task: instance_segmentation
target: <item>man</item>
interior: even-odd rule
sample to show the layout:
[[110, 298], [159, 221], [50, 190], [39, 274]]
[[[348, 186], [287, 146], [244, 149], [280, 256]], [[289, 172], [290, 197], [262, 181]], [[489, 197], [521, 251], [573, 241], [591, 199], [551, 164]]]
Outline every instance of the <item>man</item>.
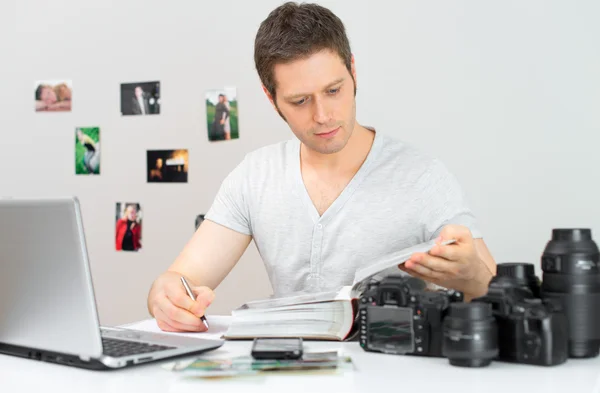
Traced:
[[215, 108], [215, 115], [212, 126], [213, 136], [213, 140], [226, 140], [225, 126], [225, 122], [228, 120], [230, 112], [225, 103], [226, 98], [223, 94], [219, 94], [218, 98], [218, 102]]
[[[457, 239], [455, 244], [446, 246], [436, 245], [429, 254], [416, 254], [401, 268], [407, 273], [438, 285], [463, 291], [467, 300], [485, 294], [490, 279], [495, 273], [495, 263], [481, 237], [457, 183], [440, 162], [357, 122], [355, 100], [357, 77], [353, 58], [342, 22], [326, 8], [316, 5], [286, 3], [274, 10], [260, 26], [255, 41], [255, 63], [264, 91], [274, 108], [287, 123], [297, 139], [263, 148], [249, 154], [225, 179], [201, 226], [169, 269], [154, 282], [148, 297], [148, 307], [161, 329], [168, 331], [205, 331], [199, 318], [214, 299], [213, 290], [232, 269], [253, 238], [263, 259], [276, 296], [282, 296], [297, 291], [320, 291], [351, 284], [355, 271], [393, 252], [432, 239]], [[187, 297], [179, 281], [179, 275], [185, 275], [194, 286], [196, 302]]]
[[132, 99], [131, 107], [132, 109], [132, 114], [137, 115], [145, 115], [150, 113], [149, 103], [147, 97], [145, 97], [144, 92], [141, 86], [136, 86], [134, 92], [134, 96]]

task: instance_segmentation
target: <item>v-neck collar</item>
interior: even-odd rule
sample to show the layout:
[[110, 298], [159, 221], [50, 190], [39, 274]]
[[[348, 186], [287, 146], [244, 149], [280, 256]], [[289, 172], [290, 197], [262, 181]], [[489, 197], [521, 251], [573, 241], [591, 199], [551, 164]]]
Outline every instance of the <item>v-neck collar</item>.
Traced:
[[322, 216], [320, 216], [307, 190], [302, 177], [300, 161], [300, 150], [301, 144], [297, 139], [293, 145], [292, 152], [291, 167], [299, 195], [303, 202], [314, 224], [318, 223], [323, 224], [327, 223], [343, 206], [362, 182], [371, 168], [381, 149], [381, 136], [374, 128], [365, 127], [375, 133], [373, 143], [365, 160], [353, 177], [340, 194], [329, 207]]

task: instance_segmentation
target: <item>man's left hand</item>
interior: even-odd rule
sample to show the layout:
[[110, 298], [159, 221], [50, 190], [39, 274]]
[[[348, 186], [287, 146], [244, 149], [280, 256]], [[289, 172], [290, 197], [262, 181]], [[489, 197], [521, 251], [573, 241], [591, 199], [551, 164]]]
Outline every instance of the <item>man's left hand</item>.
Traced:
[[[415, 253], [403, 264], [398, 267], [413, 276], [446, 288], [450, 288], [463, 292], [465, 300], [469, 301], [473, 298], [486, 295], [489, 282], [493, 274], [479, 255], [475, 242], [469, 229], [463, 226], [455, 225], [446, 225], [436, 240], [436, 245], [427, 253]], [[447, 245], [442, 245], [441, 243], [454, 238], [454, 243]]]

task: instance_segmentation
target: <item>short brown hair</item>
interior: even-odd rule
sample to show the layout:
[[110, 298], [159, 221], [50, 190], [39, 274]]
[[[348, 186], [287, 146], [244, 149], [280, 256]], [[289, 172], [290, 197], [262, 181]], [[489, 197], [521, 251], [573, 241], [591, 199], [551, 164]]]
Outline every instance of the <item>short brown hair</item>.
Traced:
[[275, 101], [275, 93], [274, 66], [278, 63], [285, 63], [304, 58], [322, 50], [328, 49], [338, 54], [351, 75], [352, 75], [351, 65], [352, 55], [349, 42], [342, 22], [335, 14], [325, 7], [315, 4], [287, 2], [272, 11], [259, 27], [255, 40], [254, 60], [256, 68], [262, 83]]

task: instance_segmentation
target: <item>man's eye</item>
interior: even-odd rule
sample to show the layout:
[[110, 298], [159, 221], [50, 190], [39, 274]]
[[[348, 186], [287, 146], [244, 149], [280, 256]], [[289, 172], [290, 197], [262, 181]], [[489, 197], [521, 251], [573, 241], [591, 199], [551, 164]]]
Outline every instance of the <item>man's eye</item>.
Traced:
[[340, 88], [334, 88], [336, 89], [331, 89], [329, 90], [329, 94], [333, 95], [338, 93], [340, 90]]
[[303, 99], [295, 102], [294, 101], [294, 105], [298, 105], [298, 106], [303, 104], [307, 101], [306, 100], [304, 97]]

